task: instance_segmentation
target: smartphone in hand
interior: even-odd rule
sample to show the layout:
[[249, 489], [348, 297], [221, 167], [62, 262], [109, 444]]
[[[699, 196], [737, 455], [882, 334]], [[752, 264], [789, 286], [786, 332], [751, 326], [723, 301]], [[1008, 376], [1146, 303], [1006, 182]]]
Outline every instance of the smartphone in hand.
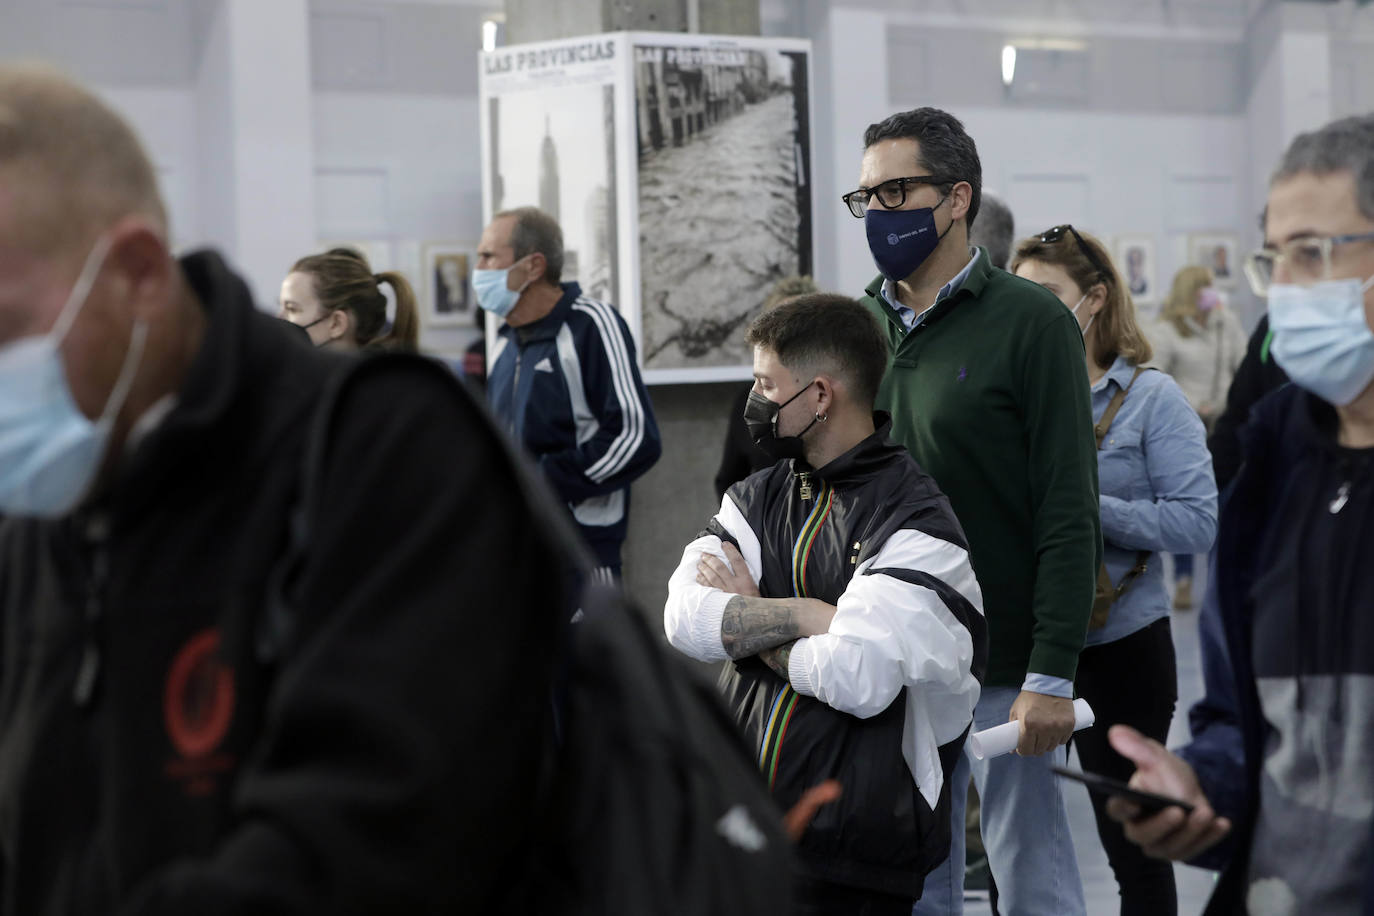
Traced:
[[1083, 783], [1092, 792], [1108, 796], [1118, 796], [1141, 807], [1141, 817], [1155, 814], [1172, 805], [1181, 808], [1186, 816], [1194, 810], [1194, 805], [1182, 800], [1133, 788], [1126, 783], [1116, 779], [1099, 774], [1088, 772], [1080, 772], [1061, 767], [1053, 766], [1052, 770], [1056, 775]]

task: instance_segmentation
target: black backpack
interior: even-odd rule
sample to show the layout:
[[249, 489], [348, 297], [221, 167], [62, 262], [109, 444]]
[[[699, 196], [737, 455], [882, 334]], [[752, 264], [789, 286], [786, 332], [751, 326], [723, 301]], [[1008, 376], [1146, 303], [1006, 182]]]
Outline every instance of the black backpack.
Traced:
[[[550, 709], [550, 733], [541, 788], [543, 820], [531, 825], [526, 854], [501, 877], [512, 891], [499, 912], [513, 916], [655, 916], [792, 916], [793, 857], [779, 812], [737, 728], [715, 691], [616, 588], [595, 584], [581, 591], [581, 620], [567, 626]], [[373, 365], [394, 356], [362, 359], [328, 386], [315, 411], [289, 538], [290, 548], [270, 591], [275, 597], [258, 628], [259, 653], [265, 662], [279, 656], [295, 625], [286, 583], [309, 541], [308, 510], [339, 391]], [[555, 495], [529, 470], [520, 477], [533, 506], [547, 506], [543, 521], [566, 539], [565, 557], [585, 571], [591, 565]], [[574, 569], [550, 571], [575, 580], [580, 574]], [[471, 397], [454, 379], [455, 396]]]
[[560, 738], [555, 755], [547, 823], [534, 861], [539, 901], [530, 911], [554, 914], [673, 914], [677, 916], [791, 916], [793, 869], [792, 847], [782, 828], [780, 816], [755, 763], [715, 691], [617, 590], [599, 586], [584, 597], [584, 618], [572, 626], [560, 702]]

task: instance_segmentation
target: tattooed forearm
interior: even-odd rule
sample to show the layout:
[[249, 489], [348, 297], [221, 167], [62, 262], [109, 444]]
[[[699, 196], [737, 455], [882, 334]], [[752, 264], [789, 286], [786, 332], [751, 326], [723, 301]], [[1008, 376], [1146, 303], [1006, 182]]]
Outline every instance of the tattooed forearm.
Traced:
[[795, 640], [770, 649], [761, 650], [757, 656], [783, 679], [789, 679], [789, 673], [790, 655], [796, 641]]
[[[722, 644], [729, 656], [736, 659], [758, 654], [762, 650], [789, 643], [797, 638], [825, 631], [834, 608], [812, 599], [797, 598], [771, 599], [736, 595], [730, 599], [724, 610], [721, 627]], [[827, 609], [831, 612], [818, 617], [818, 609]]]

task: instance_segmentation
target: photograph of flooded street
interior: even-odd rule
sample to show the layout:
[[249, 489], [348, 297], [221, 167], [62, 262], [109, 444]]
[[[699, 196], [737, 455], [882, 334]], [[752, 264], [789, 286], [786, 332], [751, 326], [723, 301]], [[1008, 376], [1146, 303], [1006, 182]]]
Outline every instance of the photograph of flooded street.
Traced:
[[[641, 290], [641, 347], [645, 372], [746, 367], [752, 362], [742, 336], [773, 284], [782, 277], [812, 272], [810, 165], [807, 53], [803, 50], [640, 45], [634, 48], [638, 173], [639, 247]], [[677, 381], [691, 381], [691, 371], [673, 373]]]

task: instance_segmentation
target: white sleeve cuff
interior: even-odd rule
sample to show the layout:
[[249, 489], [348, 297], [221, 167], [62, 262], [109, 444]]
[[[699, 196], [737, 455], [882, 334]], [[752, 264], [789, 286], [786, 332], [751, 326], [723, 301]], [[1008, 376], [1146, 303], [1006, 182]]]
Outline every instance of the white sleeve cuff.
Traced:
[[711, 589], [702, 597], [696, 613], [690, 618], [691, 642], [703, 650], [707, 657], [700, 659], [704, 661], [720, 661], [730, 658], [723, 645], [721, 634], [723, 612], [729, 601], [735, 595], [716, 589]]
[[811, 672], [813, 656], [809, 638], [801, 638], [794, 643], [789, 657], [788, 678], [793, 689], [799, 694], [810, 697], [816, 696], [811, 680]]

